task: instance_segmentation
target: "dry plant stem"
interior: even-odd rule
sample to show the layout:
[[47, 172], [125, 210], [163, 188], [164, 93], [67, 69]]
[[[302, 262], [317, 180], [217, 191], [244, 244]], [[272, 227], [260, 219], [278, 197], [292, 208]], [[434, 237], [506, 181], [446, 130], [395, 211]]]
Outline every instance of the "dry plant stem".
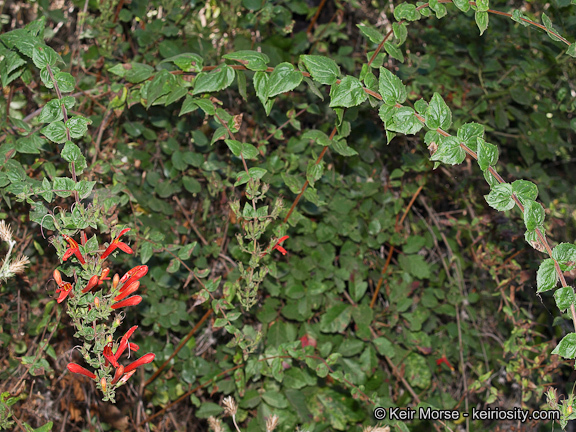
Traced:
[[[457, 324], [459, 348], [460, 366], [462, 374], [462, 378], [465, 400], [465, 410], [468, 412], [469, 405], [466, 369], [463, 352], [464, 352], [462, 334], [462, 330], [460, 318], [460, 309], [459, 304], [455, 304]], [[424, 198], [420, 196], [420, 202], [423, 204], [434, 224], [441, 234], [443, 240], [449, 253], [450, 259], [454, 256], [453, 252], [445, 236], [435, 215], [432, 210], [427, 204]], [[458, 261], [456, 261], [456, 281], [462, 298], [464, 298], [463, 280]], [[445, 258], [441, 256], [448, 278], [455, 280], [448, 271], [449, 266], [445, 262]], [[468, 417], [466, 417], [466, 429], [468, 432], [470, 426]], [[434, 238], [435, 236], [432, 230], [431, 231]]]
[[[391, 246], [389, 252], [387, 259], [383, 268], [370, 304], [370, 308], [374, 307], [377, 297], [383, 281], [384, 275], [385, 275], [391, 260], [394, 249], [394, 246]], [[397, 225], [402, 225], [408, 213], [416, 199], [424, 187], [421, 185], [413, 195], [401, 219]]]
[[322, 0], [315, 14], [311, 20], [311, 21], [307, 29], [307, 34], [311, 34], [313, 28], [320, 15], [323, 8], [326, 2], [326, 0]]
[[386, 260], [385, 264], [382, 269], [380, 278], [379, 279], [374, 293], [369, 307], [373, 309], [382, 284], [383, 282], [384, 275], [385, 275], [390, 263], [394, 250], [394, 246], [390, 246], [389, 252]]
[[234, 425], [237, 431], [237, 432], [241, 432], [241, 431], [236, 421], [236, 416], [234, 415], [233, 414], [232, 418]]
[[178, 353], [188, 341], [206, 320], [212, 313], [214, 309], [210, 308], [191, 330], [185, 338], [181, 340], [178, 346], [171, 355], [154, 373], [144, 384], [144, 388], [145, 387], [152, 383], [159, 375], [169, 363]]

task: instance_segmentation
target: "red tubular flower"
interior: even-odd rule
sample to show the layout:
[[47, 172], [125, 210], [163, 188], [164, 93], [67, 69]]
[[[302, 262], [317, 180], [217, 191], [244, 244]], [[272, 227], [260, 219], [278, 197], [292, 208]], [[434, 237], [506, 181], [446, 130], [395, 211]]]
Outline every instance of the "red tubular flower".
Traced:
[[109, 343], [104, 347], [103, 354], [106, 359], [108, 363], [109, 361], [116, 369], [120, 366], [115, 356], [112, 351], [112, 343]]
[[74, 373], [83, 375], [88, 377], [92, 379], [96, 379], [96, 375], [79, 365], [74, 363], [70, 363], [66, 366], [69, 371]]
[[452, 366], [444, 354], [442, 357], [436, 360], [437, 367], [438, 366], [440, 366], [443, 362], [451, 371], [455, 371], [454, 367]]
[[[115, 354], [115, 359], [118, 360], [121, 355], [129, 344], [129, 339], [138, 327], [139, 326], [132, 326], [128, 331], [121, 339], [119, 346]], [[132, 350], [132, 345], [131, 348]]]
[[138, 367], [142, 365], [150, 363], [154, 360], [155, 356], [156, 355], [152, 353], [148, 353], [141, 357], [137, 360], [128, 365], [124, 370], [125, 373], [129, 373], [129, 372], [134, 370]]
[[123, 251], [129, 254], [133, 254], [133, 250], [126, 244], [120, 241], [120, 237], [127, 232], [130, 231], [130, 228], [124, 228], [119, 234], [110, 244], [106, 250], [101, 256], [100, 259], [103, 260], [107, 258], [115, 249], [119, 248]]
[[128, 287], [134, 282], [146, 275], [148, 271], [148, 267], [145, 265], [141, 265], [135, 267], [127, 272], [119, 281], [123, 285], [120, 291], [124, 290]]
[[110, 307], [113, 309], [118, 309], [123, 307], [132, 306], [138, 305], [142, 300], [142, 296], [133, 296], [114, 304]]
[[274, 249], [278, 250], [280, 252], [284, 255], [288, 254], [287, 253], [287, 252], [280, 244], [290, 237], [286, 235], [286, 236], [281, 237], [273, 248]]
[[127, 289], [122, 288], [120, 294], [115, 297], [113, 301], [119, 301], [127, 297], [137, 291], [139, 287], [140, 283], [139, 281], [136, 281], [126, 288]]
[[86, 263], [83, 257], [80, 252], [78, 243], [70, 237], [66, 235], [63, 235], [64, 239], [68, 242], [69, 246], [69, 247], [62, 258], [63, 261], [65, 261], [73, 255], [75, 255], [79, 262], [83, 265], [87, 264]]
[[54, 278], [59, 287], [56, 291], [57, 295], [59, 292], [59, 296], [56, 303], [61, 303], [71, 292], [73, 287], [71, 283], [63, 282], [60, 272], [56, 269], [53, 273]]

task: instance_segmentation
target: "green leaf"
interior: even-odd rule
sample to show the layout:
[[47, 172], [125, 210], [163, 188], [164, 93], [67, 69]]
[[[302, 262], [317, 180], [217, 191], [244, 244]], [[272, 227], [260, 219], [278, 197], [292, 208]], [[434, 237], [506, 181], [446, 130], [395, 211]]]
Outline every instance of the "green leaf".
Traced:
[[487, 28], [488, 26], [489, 19], [488, 12], [484, 12], [476, 11], [475, 14], [475, 20], [480, 31], [480, 35], [482, 35]]
[[302, 139], [311, 140], [312, 140], [317, 144], [324, 146], [329, 146], [331, 145], [333, 141], [323, 132], [318, 130], [308, 130], [302, 135]]
[[75, 116], [68, 119], [66, 123], [66, 127], [68, 128], [70, 132], [71, 138], [76, 138], [74, 139], [81, 138], [86, 133], [88, 124], [91, 124], [92, 121], [81, 116]]
[[542, 20], [546, 28], [548, 34], [551, 39], [555, 41], [560, 41], [560, 39], [552, 33], [558, 33], [554, 28], [552, 23], [548, 16], [544, 13], [542, 13]]
[[358, 152], [352, 148], [348, 146], [346, 140], [342, 139], [338, 139], [340, 140], [333, 140], [333, 143], [331, 149], [335, 151], [339, 154], [346, 157], [354, 156], [358, 154]]
[[235, 74], [234, 69], [224, 64], [208, 73], [204, 72], [199, 73], [194, 82], [194, 87], [193, 94], [206, 93], [220, 91], [231, 85], [234, 80]]
[[419, 11], [417, 10], [416, 5], [404, 2], [394, 8], [394, 16], [397, 21], [405, 20], [408, 21], [414, 21], [420, 19], [421, 16]]
[[184, 175], [182, 179], [183, 185], [188, 192], [195, 194], [200, 192], [201, 190], [201, 184], [195, 179], [191, 177], [185, 176]]
[[485, 12], [488, 11], [489, 7], [489, 0], [477, 0], [476, 3], [477, 10], [481, 12]]
[[446, 7], [441, 3], [440, 4], [438, 0], [430, 0], [429, 3], [429, 7], [435, 12], [437, 19], [440, 19], [446, 15], [447, 13]]
[[72, 92], [75, 88], [76, 83], [74, 78], [71, 74], [64, 72], [58, 72], [54, 76], [61, 93], [65, 93]]
[[62, 107], [59, 99], [53, 99], [46, 104], [42, 109], [39, 119], [40, 121], [45, 123], [49, 123], [63, 119]]
[[75, 182], [71, 178], [65, 177], [55, 177], [53, 184], [55, 190], [54, 191], [55, 194], [61, 197], [69, 197], [75, 189]]
[[466, 12], [469, 10], [470, 6], [469, 1], [467, 0], [453, 0], [453, 4], [459, 9], [464, 12]]
[[553, 249], [552, 254], [552, 258], [559, 262], [563, 264], [567, 262], [576, 262], [576, 245], [569, 243], [560, 243]]
[[159, 63], [170, 62], [174, 63], [180, 70], [186, 72], [202, 72], [203, 64], [203, 58], [197, 54], [193, 53], [182, 53], [175, 56], [170, 57], [163, 60]]
[[62, 121], [58, 121], [49, 124], [40, 131], [43, 134], [49, 139], [54, 142], [58, 143], [62, 143], [67, 140], [66, 127]]
[[524, 206], [524, 220], [527, 230], [532, 231], [537, 227], [542, 225], [544, 221], [545, 217], [545, 213], [542, 205], [534, 201], [527, 201]]
[[576, 43], [571, 43], [566, 53], [572, 57], [576, 57]]
[[470, 148], [474, 151], [477, 151], [477, 138], [483, 138], [484, 134], [484, 126], [473, 122], [464, 124], [458, 129], [457, 134], [458, 139], [463, 142], [466, 146]]
[[248, 50], [243, 50], [224, 55], [222, 58], [237, 61], [246, 66], [246, 68], [255, 71], [267, 71], [267, 64], [270, 60], [267, 55], [256, 51]]
[[76, 174], [82, 174], [83, 170], [87, 167], [86, 160], [82, 153], [80, 149], [77, 145], [70, 141], [66, 141], [66, 142], [61, 152], [61, 155], [63, 159], [71, 164], [74, 163], [74, 167]]
[[525, 27], [529, 26], [529, 24], [525, 21], [522, 19], [527, 19], [525, 15], [519, 10], [513, 10], [511, 19], [519, 23]]
[[379, 44], [383, 41], [384, 37], [381, 33], [372, 26], [368, 24], [357, 24], [357, 26], [361, 33], [369, 40], [373, 43], [375, 44]]
[[38, 37], [33, 36], [29, 32], [24, 29], [17, 29], [0, 35], [0, 40], [5, 43], [8, 48], [12, 48], [14, 47], [23, 54], [28, 57], [32, 58], [34, 49], [37, 45], [42, 44], [42, 40]]
[[40, 69], [44, 68], [47, 66], [54, 67], [58, 61], [63, 62], [59, 55], [51, 48], [45, 45], [41, 46], [34, 47], [32, 59], [36, 67]]
[[574, 292], [574, 288], [570, 286], [560, 288], [554, 292], [554, 296], [556, 303], [557, 307], [563, 312], [567, 309], [572, 305], [576, 303], [576, 297]]
[[512, 190], [523, 206], [530, 201], [535, 201], [538, 195], [538, 190], [537, 186], [533, 183], [525, 180], [517, 180], [512, 183]]
[[311, 55], [303, 55], [301, 58], [306, 68], [309, 72], [313, 80], [326, 85], [333, 85], [337, 80], [340, 74], [340, 69], [336, 63], [331, 59], [323, 56]]
[[225, 139], [225, 142], [234, 155], [238, 157], [242, 156], [246, 159], [257, 159], [259, 152], [257, 148], [251, 144], [245, 143], [230, 139]]
[[396, 37], [398, 46], [403, 44], [405, 41], [407, 37], [407, 24], [405, 23], [400, 24], [398, 23], [394, 23], [392, 24], [394, 36]]
[[46, 140], [42, 139], [35, 133], [25, 137], [21, 138], [16, 141], [16, 149], [19, 153], [28, 154], [39, 154], [41, 148], [46, 142]]
[[564, 358], [568, 359], [572, 359], [576, 357], [576, 333], [570, 333], [564, 337], [557, 346], [552, 352], [552, 354], [560, 355]]
[[267, 89], [268, 87], [267, 97], [270, 98], [283, 93], [291, 91], [297, 87], [301, 82], [303, 77], [301, 72], [295, 70], [293, 65], [289, 63], [281, 63], [275, 67], [269, 78], [268, 84]]
[[423, 256], [415, 254], [404, 254], [399, 256], [399, 262], [400, 266], [403, 270], [417, 278], [422, 279], [426, 279], [430, 278], [430, 267]]
[[494, 186], [491, 190], [489, 194], [484, 196], [488, 204], [493, 208], [499, 211], [504, 211], [509, 210], [513, 208], [515, 204], [514, 200], [512, 198], [512, 186], [507, 183], [502, 183]]
[[308, 164], [307, 169], [306, 177], [311, 187], [314, 187], [316, 181], [321, 178], [324, 170], [324, 163], [322, 162], [318, 164], [313, 160], [309, 160]]
[[389, 56], [403, 63], [404, 61], [404, 56], [400, 48], [397, 47], [390, 42], [388, 42], [388, 41], [384, 43], [384, 47], [385, 51], [389, 54]]
[[394, 107], [393, 121], [387, 128], [388, 130], [405, 134], [415, 134], [421, 130], [424, 125], [420, 121], [416, 116], [414, 110], [410, 107], [399, 107], [401, 108]]
[[124, 75], [125, 79], [131, 83], [138, 83], [146, 80], [151, 77], [154, 72], [154, 68], [151, 66], [142, 63], [132, 62], [133, 63], [121, 65], [127, 70]]
[[82, 180], [75, 184], [75, 190], [78, 191], [80, 199], [84, 199], [91, 195], [93, 189], [96, 183], [96, 181], [90, 181]]
[[481, 138], [476, 138], [477, 142], [477, 150], [478, 164], [483, 172], [491, 166], [495, 165], [498, 160], [498, 150], [497, 146], [486, 142]]
[[558, 276], [555, 268], [554, 259], [548, 258], [541, 263], [537, 272], [537, 292], [539, 293], [547, 291], [555, 288], [557, 284]]
[[433, 161], [439, 161], [444, 163], [453, 165], [462, 163], [466, 157], [466, 153], [461, 147], [458, 139], [452, 136], [447, 137], [441, 137], [438, 143], [438, 148], [434, 154], [429, 158]]
[[446, 104], [443, 99], [439, 94], [435, 92], [429, 104], [428, 108], [426, 112], [426, 126], [434, 130], [440, 128], [447, 131], [451, 125], [452, 121], [452, 115], [450, 110]]
[[326, 313], [322, 315], [320, 322], [320, 330], [325, 333], [342, 333], [350, 323], [352, 310], [351, 311], [351, 306], [343, 303], [339, 303], [326, 309]]
[[26, 62], [17, 52], [13, 51], [8, 51], [4, 54], [4, 58], [0, 62], [0, 76], [3, 88], [7, 86], [21, 75], [24, 69], [20, 67], [26, 64]]
[[346, 76], [341, 80], [340, 84], [336, 84], [332, 85], [330, 93], [331, 100], [329, 107], [351, 107], [359, 105], [367, 99], [367, 96], [361, 83], [357, 78], [350, 76]]
[[157, 100], [162, 96], [168, 94], [172, 90], [175, 80], [174, 76], [167, 71], [163, 70], [158, 72], [151, 82], [149, 84], [147, 88], [146, 97], [146, 107], [148, 108]]
[[401, 104], [405, 102], [407, 95], [405, 86], [400, 79], [386, 68], [380, 68], [379, 87], [379, 91], [385, 104], [390, 105]]

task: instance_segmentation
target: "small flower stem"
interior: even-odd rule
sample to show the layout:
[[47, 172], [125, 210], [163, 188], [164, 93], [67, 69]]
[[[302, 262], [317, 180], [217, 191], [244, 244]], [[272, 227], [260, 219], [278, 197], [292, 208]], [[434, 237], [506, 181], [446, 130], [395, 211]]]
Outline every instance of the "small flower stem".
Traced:
[[[56, 92], [57, 96], [60, 101], [62, 100], [62, 94], [60, 90], [56, 79], [50, 66], [46, 64], [46, 68], [50, 76]], [[71, 141], [71, 136], [70, 131], [66, 125], [68, 118], [66, 107], [61, 103], [61, 107], [66, 128], [66, 133], [67, 141]], [[77, 178], [75, 170], [75, 166], [74, 162], [70, 162], [72, 178], [75, 183], [77, 182]], [[78, 191], [73, 191], [76, 203], [80, 203]]]

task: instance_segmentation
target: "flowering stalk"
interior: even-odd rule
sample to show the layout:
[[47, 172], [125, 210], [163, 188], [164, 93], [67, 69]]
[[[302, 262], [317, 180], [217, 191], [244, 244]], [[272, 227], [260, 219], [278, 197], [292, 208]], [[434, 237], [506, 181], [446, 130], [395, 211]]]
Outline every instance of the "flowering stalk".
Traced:
[[[107, 324], [111, 315], [118, 309], [138, 305], [142, 300], [141, 295], [133, 295], [141, 287], [141, 278], [147, 274], [149, 268], [144, 265], [135, 266], [121, 277], [117, 273], [112, 279], [108, 276], [111, 270], [107, 267], [103, 268], [104, 261], [117, 249], [130, 254], [134, 251], [125, 243], [120, 241], [120, 237], [131, 229], [125, 227], [102, 253], [96, 249], [91, 253], [86, 236], [82, 233], [83, 254], [78, 244], [71, 236], [63, 235], [68, 247], [64, 250], [60, 247], [62, 262], [74, 256], [82, 267], [71, 272], [75, 278], [74, 282], [64, 280], [61, 270], [55, 268], [53, 276], [57, 286], [56, 292], [58, 304], [68, 299], [68, 312], [77, 330], [76, 335], [89, 335], [80, 349], [82, 355], [87, 364], [94, 368], [93, 372], [75, 363], [69, 363], [67, 367], [70, 372], [83, 375], [95, 381], [96, 385], [104, 394], [103, 400], [114, 401], [115, 391], [118, 387], [126, 383], [139, 366], [151, 363], [156, 355], [149, 353], [126, 365], [121, 364], [121, 356], [127, 349], [129, 353], [138, 351], [140, 347], [129, 340], [139, 326], [133, 326], [121, 338], [119, 343], [114, 343], [114, 331], [121, 325], [121, 316], [117, 314], [111, 325]], [[108, 281], [112, 282], [106, 287]]]

